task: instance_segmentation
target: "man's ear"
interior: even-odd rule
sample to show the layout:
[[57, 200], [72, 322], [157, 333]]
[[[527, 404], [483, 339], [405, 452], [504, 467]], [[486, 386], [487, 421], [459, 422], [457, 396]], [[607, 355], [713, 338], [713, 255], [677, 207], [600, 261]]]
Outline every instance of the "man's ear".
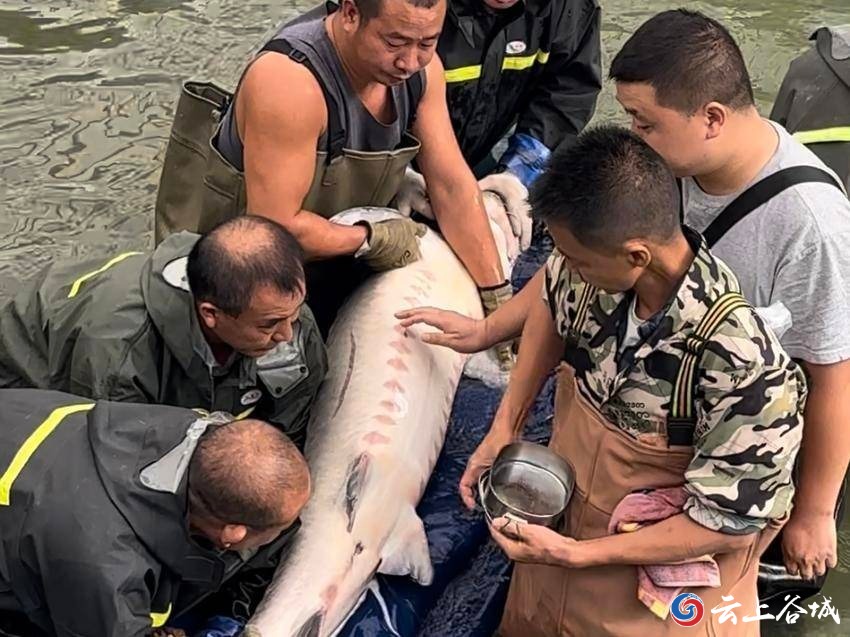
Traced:
[[652, 262], [652, 254], [648, 247], [643, 241], [635, 239], [627, 241], [623, 246], [624, 251], [626, 252], [627, 258], [631, 266], [635, 268], [646, 268]]
[[212, 303], [204, 301], [204, 302], [197, 303], [197, 309], [199, 317], [205, 326], [209, 329], [215, 329], [219, 319], [221, 311]]
[[350, 33], [356, 30], [360, 25], [362, 21], [362, 15], [354, 0], [342, 0], [340, 3], [340, 7], [339, 12], [343, 19], [343, 26], [346, 31]]
[[232, 546], [237, 545], [243, 541], [247, 535], [248, 530], [246, 526], [239, 524], [226, 524], [221, 528], [220, 535], [220, 545], [228, 549]]
[[706, 139], [713, 139], [719, 136], [723, 129], [728, 119], [728, 107], [716, 102], [711, 102], [703, 107], [703, 115], [706, 125]]

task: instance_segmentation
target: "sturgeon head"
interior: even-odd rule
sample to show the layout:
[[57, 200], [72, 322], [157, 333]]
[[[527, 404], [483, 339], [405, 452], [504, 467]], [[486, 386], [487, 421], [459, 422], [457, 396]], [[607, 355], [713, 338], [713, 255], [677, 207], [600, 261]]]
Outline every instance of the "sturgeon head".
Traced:
[[433, 571], [423, 526], [411, 503], [397, 508], [389, 504], [398, 500], [397, 484], [382, 490], [378, 468], [387, 459], [364, 451], [349, 464], [332, 509], [306, 511], [298, 538], [250, 624], [253, 634], [265, 637], [326, 637], [334, 634], [357, 608], [375, 574], [410, 575], [423, 586], [431, 583]]

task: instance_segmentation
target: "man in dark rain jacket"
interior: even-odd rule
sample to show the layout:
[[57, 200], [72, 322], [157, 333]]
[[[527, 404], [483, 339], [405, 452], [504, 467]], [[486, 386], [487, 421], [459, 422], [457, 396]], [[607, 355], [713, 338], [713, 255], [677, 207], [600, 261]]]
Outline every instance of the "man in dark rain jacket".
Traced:
[[309, 308], [303, 305], [305, 293], [301, 250], [294, 238], [276, 223], [259, 217], [244, 217], [226, 222], [203, 237], [185, 232], [170, 237], [151, 254], [134, 253], [73, 263], [57, 263], [47, 268], [0, 310], [0, 387], [30, 387], [65, 391], [88, 398], [169, 405], [257, 416], [275, 423], [300, 444], [304, 437], [309, 408], [328, 367], [324, 347]]
[[[503, 169], [514, 170], [527, 187], [524, 174], [533, 168], [537, 157], [544, 158], [562, 142], [571, 143], [591, 118], [601, 86], [600, 51], [600, 11], [596, 0], [451, 0], [437, 50], [444, 64], [450, 116], [464, 156], [471, 166], [478, 167], [479, 178], [490, 171], [483, 168], [498, 162]], [[497, 142], [505, 136], [515, 123], [516, 128], [503, 155], [486, 162]]]
[[153, 630], [168, 625], [242, 569], [273, 565], [297, 526], [296, 521], [311, 492], [307, 463], [292, 442], [276, 428], [258, 420], [230, 421], [220, 414], [203, 417], [186, 408], [92, 401], [59, 392], [30, 389], [0, 389], [0, 587], [0, 633], [30, 637], [147, 637]]
[[782, 124], [797, 140], [806, 145], [828, 166], [837, 174], [844, 184], [846, 189], [850, 190], [850, 24], [818, 28], [809, 39], [815, 43], [807, 51], [792, 61], [775, 101], [770, 119]]
[[[525, 203], [527, 189], [542, 170], [552, 151], [561, 144], [571, 144], [591, 119], [601, 87], [600, 9], [597, 0], [450, 0], [437, 51], [443, 63], [450, 119], [463, 155], [478, 179], [481, 191], [494, 193], [502, 200], [521, 249], [528, 247], [531, 237], [531, 223]], [[397, 207], [404, 213], [416, 212], [432, 218], [423, 177], [409, 168], [396, 200]], [[510, 134], [505, 149], [500, 142]]]

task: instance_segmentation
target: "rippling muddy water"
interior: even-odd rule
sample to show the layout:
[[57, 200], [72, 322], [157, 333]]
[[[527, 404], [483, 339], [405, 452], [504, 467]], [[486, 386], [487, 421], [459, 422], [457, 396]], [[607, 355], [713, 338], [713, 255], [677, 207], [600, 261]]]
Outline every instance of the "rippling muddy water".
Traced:
[[[72, 255], [111, 254], [123, 249], [145, 249], [152, 245], [152, 220], [155, 192], [179, 83], [188, 78], [211, 79], [231, 89], [245, 60], [280, 21], [315, 3], [224, 0], [2, 0], [0, 8], [0, 299], [14, 291], [18, 283], [51, 259]], [[753, 77], [759, 105], [766, 114], [790, 59], [805, 48], [808, 35], [819, 25], [850, 22], [850, 0], [718, 0], [688, 4], [724, 21], [741, 43]], [[841, 565], [829, 581], [828, 590], [842, 609], [843, 627], [828, 619], [807, 621], [781, 631], [775, 621], [763, 623], [764, 634], [850, 635], [850, 531], [843, 529]], [[603, 0], [605, 64], [637, 25], [657, 11], [679, 5], [661, 1]], [[622, 118], [608, 85], [599, 103], [596, 121]]]

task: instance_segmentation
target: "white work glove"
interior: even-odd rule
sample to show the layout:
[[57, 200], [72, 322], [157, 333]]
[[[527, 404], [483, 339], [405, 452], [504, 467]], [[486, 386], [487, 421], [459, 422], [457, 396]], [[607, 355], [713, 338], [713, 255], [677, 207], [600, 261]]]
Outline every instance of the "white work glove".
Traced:
[[395, 207], [402, 215], [410, 217], [414, 211], [430, 219], [435, 219], [426, 191], [426, 184], [423, 176], [408, 166], [394, 201]]
[[[502, 200], [505, 213], [513, 235], [517, 239], [520, 250], [525, 250], [530, 246], [532, 237], [532, 220], [530, 214], [530, 207], [527, 200], [528, 196], [528, 189], [510, 171], [488, 175], [479, 181], [479, 186], [483, 193], [492, 192]], [[494, 219], [498, 225], [502, 225], [498, 220]]]
[[491, 230], [498, 251], [503, 261], [503, 270], [506, 264], [513, 264], [521, 252], [519, 242], [513, 231], [504, 201], [501, 196], [491, 191], [483, 191], [482, 194], [485, 211], [490, 221]]

